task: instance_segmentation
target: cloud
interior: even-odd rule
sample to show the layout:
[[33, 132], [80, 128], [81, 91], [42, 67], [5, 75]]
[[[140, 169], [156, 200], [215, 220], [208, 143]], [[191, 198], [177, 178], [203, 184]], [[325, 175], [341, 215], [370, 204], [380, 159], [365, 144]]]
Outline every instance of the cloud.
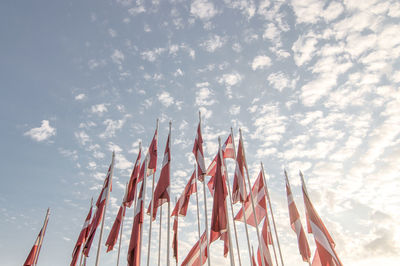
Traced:
[[106, 104], [98, 104], [96, 105], [92, 105], [91, 108], [91, 112], [95, 114], [101, 115], [109, 110], [107, 109]]
[[76, 139], [77, 139], [80, 144], [84, 146], [86, 143], [90, 141], [90, 137], [87, 135], [85, 131], [78, 131], [80, 132], [75, 132], [74, 134]]
[[196, 96], [195, 101], [197, 106], [208, 106], [212, 105], [217, 102], [216, 101], [214, 98], [214, 94], [212, 90], [211, 90], [206, 87], [202, 87], [205, 85], [209, 85], [207, 81], [207, 83], [196, 84], [201, 87], [197, 92], [196, 90]]
[[206, 21], [210, 19], [215, 16], [218, 12], [215, 8], [213, 3], [206, 0], [196, 0], [194, 1], [193, 1], [190, 7], [190, 13], [196, 17], [198, 18]]
[[56, 135], [56, 129], [50, 125], [48, 120], [42, 120], [41, 125], [40, 127], [34, 128], [31, 129], [24, 133], [24, 136], [28, 136], [32, 138], [34, 140], [40, 142], [50, 138], [52, 136]]
[[229, 110], [229, 113], [232, 115], [238, 115], [240, 112], [240, 106], [238, 105], [232, 105]]
[[114, 137], [117, 130], [121, 129], [125, 123], [127, 118], [131, 117], [129, 116], [131, 115], [126, 115], [123, 119], [115, 120], [110, 119], [106, 119], [103, 123], [105, 126], [106, 124], [106, 130], [98, 136], [102, 137], [100, 138], [105, 138]]
[[291, 79], [285, 74], [282, 72], [276, 72], [278, 73], [273, 73], [269, 75], [267, 79], [272, 87], [281, 92], [286, 88], [290, 88], [294, 87], [295, 80]]
[[209, 39], [200, 44], [200, 46], [204, 48], [207, 51], [211, 53], [215, 51], [217, 49], [222, 47], [226, 42], [226, 38], [220, 36], [215, 34]]
[[157, 95], [158, 99], [165, 107], [169, 107], [170, 105], [174, 103], [174, 98], [170, 95], [171, 94], [165, 91], [164, 91], [162, 92]]
[[259, 55], [261, 56], [256, 56], [253, 60], [252, 65], [252, 69], [255, 70], [259, 69], [263, 69], [267, 67], [272, 65], [272, 61], [271, 61], [270, 57], [263, 55]]
[[142, 59], [150, 62], [154, 62], [158, 57], [159, 56], [167, 50], [164, 48], [157, 48], [153, 50], [147, 50], [141, 53]]
[[84, 93], [80, 93], [82, 94], [79, 94], [75, 96], [75, 100], [80, 101], [86, 99], [86, 95]]
[[239, 83], [242, 79], [242, 76], [240, 74], [236, 73], [231, 73], [229, 74], [225, 74], [221, 77], [218, 80], [219, 83], [230, 87], [235, 85]]
[[306, 63], [308, 62], [315, 56], [317, 40], [312, 34], [308, 35], [303, 35], [299, 37], [297, 41], [293, 44], [292, 49], [294, 53], [294, 59], [297, 66], [301, 66]]
[[112, 61], [117, 64], [120, 65], [121, 65], [125, 58], [124, 54], [122, 53], [123, 52], [117, 49], [114, 49], [114, 51], [112, 55], [111, 56]]

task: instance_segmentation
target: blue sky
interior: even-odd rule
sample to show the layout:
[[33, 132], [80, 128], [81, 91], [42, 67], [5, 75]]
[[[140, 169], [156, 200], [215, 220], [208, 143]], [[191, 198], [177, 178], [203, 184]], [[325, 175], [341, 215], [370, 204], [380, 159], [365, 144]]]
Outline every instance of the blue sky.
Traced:
[[[172, 197], [179, 196], [191, 173], [194, 159], [191, 152], [198, 120], [198, 111], [202, 111], [206, 164], [217, 152], [217, 136], [225, 140], [232, 126], [238, 140], [238, 128], [242, 128], [251, 176], [254, 181], [262, 161], [265, 167], [283, 253], [287, 265], [300, 265], [295, 233], [290, 229], [284, 185], [283, 166], [288, 170], [294, 196], [304, 224], [305, 219], [297, 172], [300, 168], [305, 175], [311, 199], [337, 244], [337, 252], [344, 264], [355, 265], [393, 265], [400, 260], [399, 202], [400, 137], [400, 37], [400, 4], [396, 1], [245, 1], [178, 1], [147, 1], [119, 0], [97, 1], [17, 1], [0, 2], [0, 69], [1, 85], [0, 112], [2, 185], [0, 189], [0, 256], [4, 265], [20, 265], [25, 259], [42, 224], [47, 207], [52, 208], [48, 229], [39, 261], [41, 265], [64, 265], [70, 262], [70, 256], [89, 207], [90, 198], [98, 196], [113, 150], [117, 152], [114, 186], [107, 212], [105, 237], [112, 225], [141, 140], [146, 148], [154, 132], [156, 118], [160, 118], [159, 161], [160, 168], [170, 119], [172, 123]], [[180, 219], [180, 262], [196, 240], [194, 199], [186, 219]], [[128, 209], [124, 233], [122, 257], [126, 256], [133, 211]], [[222, 244], [214, 243], [212, 253], [213, 262], [228, 265], [230, 260], [222, 258]], [[117, 252], [106, 253], [103, 245], [101, 260], [105, 265], [113, 263]], [[244, 225], [237, 223], [241, 236], [244, 241]], [[89, 263], [93, 264], [96, 248], [92, 249]], [[251, 232], [253, 245], [257, 247], [255, 232]], [[229, 162], [231, 179], [234, 165]], [[157, 242], [157, 229], [151, 238]], [[143, 241], [147, 245], [147, 232]]]

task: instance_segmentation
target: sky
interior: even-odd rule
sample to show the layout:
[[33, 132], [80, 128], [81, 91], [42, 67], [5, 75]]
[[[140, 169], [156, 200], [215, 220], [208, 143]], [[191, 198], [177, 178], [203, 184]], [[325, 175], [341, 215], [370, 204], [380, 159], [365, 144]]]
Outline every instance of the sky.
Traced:
[[[0, 2], [0, 78], [1, 82], [0, 113], [2, 184], [0, 188], [0, 255], [3, 265], [21, 265], [25, 260], [42, 225], [47, 207], [52, 211], [39, 260], [40, 266], [67, 265], [89, 208], [91, 196], [97, 199], [114, 149], [116, 158], [113, 186], [107, 211], [100, 260], [102, 265], [114, 265], [117, 251], [105, 253], [105, 241], [116, 215], [138, 151], [139, 140], [147, 150], [159, 118], [158, 170], [160, 169], [168, 131], [168, 122], [172, 121], [171, 146], [171, 198], [179, 197], [193, 169], [194, 157], [191, 153], [198, 123], [198, 112], [201, 111], [206, 165], [217, 153], [219, 135], [224, 142], [232, 127], [237, 142], [241, 127], [252, 182], [256, 177], [263, 162], [285, 265], [302, 265], [295, 234], [290, 228], [283, 170], [287, 168], [295, 200], [304, 226], [305, 216], [298, 171], [303, 171], [312, 202], [335, 241], [337, 254], [345, 265], [397, 265], [400, 260], [400, 92], [400, 4], [397, 0], [340, 1], [294, 0], [281, 1], [139, 0], [29, 1], [8, 0]], [[180, 263], [197, 240], [195, 197], [191, 198], [187, 217], [179, 220], [179, 259]], [[128, 209], [124, 225], [121, 255], [124, 266], [132, 223], [133, 209]], [[212, 264], [229, 265], [229, 259], [222, 256], [222, 243], [218, 241], [211, 245]], [[237, 223], [243, 266], [248, 262], [243, 223]], [[159, 219], [153, 224], [151, 264], [156, 265]], [[162, 262], [166, 266], [166, 205], [163, 205]], [[98, 232], [88, 260], [88, 265], [94, 265]], [[143, 246], [148, 247], [148, 216], [145, 217]], [[249, 234], [254, 248], [258, 246], [254, 229]], [[235, 163], [228, 161], [231, 185]], [[314, 239], [309, 235], [310, 249], [315, 250]], [[209, 218], [212, 200], [208, 193]], [[143, 251], [142, 265], [148, 256]], [[203, 200], [199, 208], [203, 214]]]

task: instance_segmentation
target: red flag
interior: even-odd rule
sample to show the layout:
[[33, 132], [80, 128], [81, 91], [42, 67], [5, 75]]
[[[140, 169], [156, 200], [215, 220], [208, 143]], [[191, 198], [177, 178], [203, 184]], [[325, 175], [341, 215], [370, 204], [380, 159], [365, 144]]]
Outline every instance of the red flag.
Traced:
[[134, 221], [132, 227], [131, 237], [127, 256], [128, 265], [131, 266], [139, 266], [140, 264], [140, 240], [142, 236], [141, 234], [141, 230], [143, 222], [143, 182], [142, 184], [137, 201], [136, 206], [136, 211], [134, 215]]
[[36, 265], [38, 260], [39, 255], [43, 241], [45, 234], [48, 222], [49, 216], [49, 210], [48, 208], [46, 215], [44, 223], [41, 229], [33, 246], [24, 264], [24, 266], [27, 266]]
[[[264, 187], [263, 174], [261, 170], [259, 175], [253, 186], [252, 191], [255, 206], [255, 210], [258, 224], [260, 223], [262, 219], [266, 216], [266, 210], [265, 191]], [[245, 204], [246, 218], [248, 224], [255, 227], [256, 225], [253, 212], [251, 200], [251, 195], [249, 194], [246, 199]], [[235, 221], [236, 220], [244, 222], [243, 208], [241, 208], [235, 217]]]
[[335, 244], [333, 240], [321, 219], [316, 211], [313, 206], [309, 198], [305, 185], [301, 171], [300, 174], [302, 182], [302, 187], [304, 203], [305, 205], [306, 215], [309, 227], [309, 233], [313, 234], [322, 266], [332, 266], [337, 265], [341, 266], [342, 264], [336, 253], [334, 248]]
[[[146, 177], [154, 173], [155, 173], [157, 164], [157, 151], [158, 133], [156, 128], [156, 130], [151, 143], [148, 149], [148, 152], [146, 156], [147, 159], [149, 155], [149, 160], [148, 167], [146, 175]], [[141, 168], [140, 169], [139, 178], [137, 182], [137, 183], [143, 180], [144, 176], [144, 174], [146, 159], [145, 159], [142, 164]]]
[[106, 241], [107, 251], [108, 252], [112, 250], [118, 238], [119, 232], [121, 225], [122, 220], [125, 215], [125, 206], [121, 205], [123, 206], [120, 206], [117, 216], [109, 233], [109, 235]]
[[[170, 134], [167, 139], [162, 168], [161, 171], [159, 180], [156, 187], [154, 191], [153, 216], [153, 220], [155, 220], [157, 213], [157, 211], [158, 207], [165, 203], [170, 201], [169, 191], [170, 185], [170, 163], [171, 159], [170, 150]], [[151, 211], [151, 201], [150, 203], [147, 212], [149, 215]]]
[[72, 261], [70, 265], [71, 266], [75, 266], [79, 256], [81, 247], [85, 242], [87, 237], [90, 230], [90, 221], [92, 213], [92, 209], [93, 207], [92, 204], [85, 220], [84, 224], [80, 233], [77, 241], [72, 254]]
[[312, 266], [322, 266], [319, 256], [318, 252], [318, 248], [317, 250], [316, 248], [314, 256], [312, 263]]
[[[268, 245], [272, 244], [272, 237], [269, 224], [267, 217], [266, 219], [264, 219], [263, 227], [261, 233], [261, 243], [263, 250], [263, 254], [265, 265], [266, 266], [273, 266], [272, 261], [268, 246]], [[261, 257], [261, 253], [260, 246], [259, 246], [257, 251], [257, 255], [258, 265], [262, 265]]]
[[252, 266], [257, 266], [257, 264], [255, 260], [253, 248], [252, 246]]
[[[194, 266], [203, 265], [206, 261], [208, 256], [207, 247], [207, 241], [206, 232], [204, 232], [201, 237], [200, 240], [201, 245], [199, 245], [199, 239], [189, 252], [188, 254], [182, 263], [181, 266]], [[200, 247], [201, 249], [201, 261], [200, 258]]]
[[299, 251], [302, 257], [303, 261], [308, 262], [310, 261], [311, 254], [307, 239], [302, 225], [301, 222], [299, 213], [295, 204], [291, 190], [289, 181], [287, 175], [286, 171], [285, 169], [286, 188], [288, 204], [289, 213], [290, 219], [290, 223], [293, 230], [296, 234], [297, 235]]
[[244, 202], [247, 194], [246, 190], [246, 186], [244, 176], [244, 172], [245, 162], [243, 146], [241, 139], [240, 139], [237, 153], [236, 162], [235, 173], [233, 183], [232, 198], [232, 202], [235, 203], [239, 201]]
[[172, 247], [173, 249], [173, 256], [175, 259], [177, 264], [178, 260], [178, 218], [177, 214], [174, 218], [173, 229], [174, 234], [173, 235]]
[[[232, 138], [231, 134], [230, 134], [222, 147], [222, 150], [223, 158], [229, 158], [234, 159], [234, 152]], [[214, 176], [216, 171], [217, 157], [218, 156], [217, 154], [207, 169], [206, 174], [208, 176]]]
[[196, 182], [195, 177], [195, 171], [194, 171], [185, 187], [185, 188], [175, 206], [172, 212], [171, 216], [186, 216], [186, 215], [191, 194], [197, 192]]
[[201, 126], [200, 122], [199, 122], [197, 130], [197, 133], [192, 151], [196, 159], [197, 164], [198, 168], [198, 172], [199, 180], [203, 182], [206, 171], [204, 159], [203, 146], [202, 147], [203, 141], [201, 131]]
[[127, 189], [127, 193], [123, 204], [128, 207], [130, 208], [134, 200], [135, 195], [137, 186], [140, 169], [141, 151], [141, 149], [140, 148], [138, 155], [133, 169], [131, 175], [128, 185]]

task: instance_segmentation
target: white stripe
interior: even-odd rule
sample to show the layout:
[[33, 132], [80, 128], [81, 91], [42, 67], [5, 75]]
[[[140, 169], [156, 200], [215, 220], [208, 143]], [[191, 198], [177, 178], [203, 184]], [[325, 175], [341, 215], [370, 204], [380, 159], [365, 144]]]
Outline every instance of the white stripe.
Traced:
[[319, 227], [310, 220], [309, 220], [312, 230], [315, 240], [321, 244], [324, 248], [334, 259], [337, 263], [338, 265], [339, 263], [339, 262], [335, 255], [334, 251], [333, 251], [329, 242], [327, 238], [323, 232], [321, 231]]
[[197, 160], [198, 164], [203, 172], [206, 172], [206, 169], [205, 168], [203, 155], [201, 153], [199, 149], [197, 151]]

